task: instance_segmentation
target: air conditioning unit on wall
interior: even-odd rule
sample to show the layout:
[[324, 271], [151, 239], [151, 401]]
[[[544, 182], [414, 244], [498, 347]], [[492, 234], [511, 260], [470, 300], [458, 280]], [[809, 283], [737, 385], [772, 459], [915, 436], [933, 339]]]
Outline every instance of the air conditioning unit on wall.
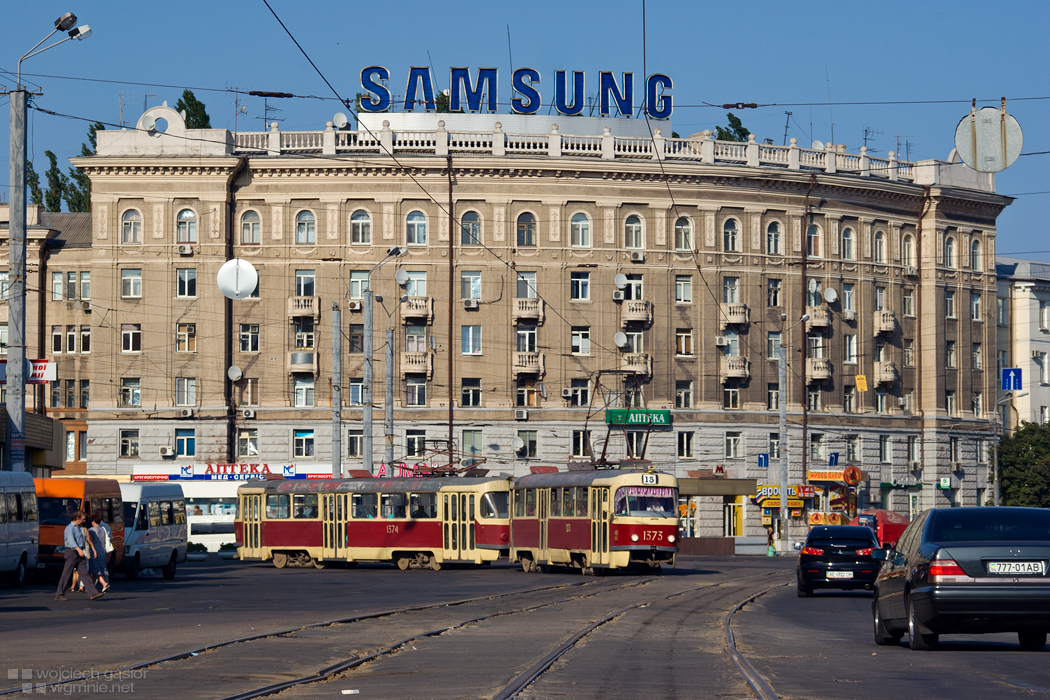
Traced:
[[349, 311], [354, 312], [358, 312], [362, 311], [363, 307], [363, 303], [358, 300], [352, 300], [348, 302], [347, 307]]
[[528, 420], [528, 411], [524, 409], [517, 409], [514, 413], [515, 420]]
[[851, 310], [844, 310], [841, 314], [842, 319], [846, 321], [854, 321], [856, 317], [855, 311]]
[[612, 299], [615, 301], [623, 301], [625, 297], [624, 291], [620, 290], [614, 290], [612, 293]]
[[631, 262], [645, 262], [645, 256], [644, 252], [635, 251], [630, 253], [630, 258]]
[[240, 412], [242, 417], [248, 419], [254, 419], [256, 416], [256, 411], [253, 409], [244, 409]]
[[572, 388], [568, 387], [564, 387], [561, 391], [562, 398], [572, 398]]
[[179, 414], [181, 418], [188, 418], [193, 417], [194, 413], [193, 409], [187, 408], [180, 409]]
[[170, 457], [175, 455], [175, 451], [173, 447], [169, 446], [161, 446], [159, 452], [160, 452], [160, 456], [165, 457]]
[[724, 347], [728, 345], [728, 340], [723, 336], [715, 336], [715, 343], [716, 347]]
[[463, 305], [464, 309], [479, 309], [479, 299], [470, 299], [463, 299]]
[[178, 254], [181, 256], [193, 256], [193, 247], [188, 244], [180, 244], [177, 248]]

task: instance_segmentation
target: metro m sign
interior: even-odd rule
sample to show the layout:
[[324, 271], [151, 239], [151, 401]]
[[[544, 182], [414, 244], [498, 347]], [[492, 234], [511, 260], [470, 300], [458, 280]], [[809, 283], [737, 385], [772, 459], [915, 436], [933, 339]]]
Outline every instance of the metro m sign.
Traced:
[[[27, 384], [46, 384], [57, 379], [57, 367], [55, 363], [48, 360], [26, 360], [28, 367], [25, 375]], [[0, 361], [0, 383], [6, 383], [6, 369], [7, 361]]]

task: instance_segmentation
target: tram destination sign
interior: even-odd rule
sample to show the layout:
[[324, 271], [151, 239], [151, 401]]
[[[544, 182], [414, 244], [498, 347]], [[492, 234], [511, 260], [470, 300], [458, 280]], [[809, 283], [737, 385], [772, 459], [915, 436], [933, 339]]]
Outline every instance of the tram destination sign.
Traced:
[[605, 423], [611, 425], [640, 426], [670, 426], [672, 422], [670, 410], [617, 409], [607, 409], [605, 413]]

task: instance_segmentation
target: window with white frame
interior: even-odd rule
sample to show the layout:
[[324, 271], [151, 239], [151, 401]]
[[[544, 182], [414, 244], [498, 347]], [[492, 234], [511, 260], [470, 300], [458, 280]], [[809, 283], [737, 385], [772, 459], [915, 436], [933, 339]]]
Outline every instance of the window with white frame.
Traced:
[[891, 462], [892, 456], [891, 437], [887, 435], [879, 435], [879, 461], [882, 463], [887, 463]]
[[119, 456], [123, 458], [134, 457], [139, 456], [139, 430], [135, 429], [123, 429], [119, 431]]
[[853, 413], [857, 411], [857, 396], [856, 387], [852, 385], [848, 385], [844, 387], [843, 394], [843, 410], [847, 413]]
[[[998, 297], [996, 300], [996, 313], [997, 325], [1001, 327], [1008, 327], [1008, 298]], [[1047, 307], [1046, 302], [1040, 301], [1040, 311], [1039, 316], [1041, 329], [1047, 329], [1046, 323], [1047, 319], [1046, 312]]]
[[[1039, 326], [1041, 330], [1045, 330], [1050, 329], [1050, 302], [1044, 301], [1039, 301]], [[1001, 321], [1001, 325], [1007, 325], [1007, 316], [1005, 311], [1006, 305], [1004, 302], [1003, 306], [1004, 310], [1002, 314], [1003, 320]], [[1000, 300], [1005, 302], [1007, 300]]]
[[176, 455], [181, 457], [190, 456], [195, 456], [195, 429], [176, 429], [175, 434], [175, 449]]
[[973, 392], [971, 403], [972, 414], [974, 418], [979, 418], [983, 417], [983, 396], [982, 392]]
[[814, 278], [810, 278], [807, 282], [807, 286], [806, 297], [808, 306], [818, 306], [822, 305], [824, 301], [822, 291], [822, 282]]
[[861, 449], [861, 440], [860, 436], [854, 435], [849, 435], [846, 439], [846, 462], [855, 462], [860, 461]]
[[978, 293], [971, 293], [971, 320], [976, 321], [982, 321], [981, 310], [981, 295]]
[[311, 297], [315, 296], [315, 270], [311, 269], [300, 269], [295, 271], [295, 296], [300, 297]]
[[914, 435], [909, 435], [907, 438], [907, 458], [909, 462], [915, 462], [919, 461], [919, 445], [918, 436]]
[[294, 347], [298, 350], [313, 350], [316, 346], [315, 321], [313, 317], [306, 316], [293, 317]]
[[242, 324], [239, 324], [239, 351], [243, 353], [250, 353], [259, 352], [259, 338], [260, 328], [259, 324]]
[[997, 373], [1001, 373], [1002, 369], [1009, 366], [1008, 359], [1008, 351], [1004, 350], [997, 350], [997, 358], [996, 363], [997, 367], [996, 369]]
[[518, 271], [516, 274], [516, 298], [521, 299], [532, 299], [537, 298], [536, 273], [531, 271], [527, 272]]
[[874, 362], [885, 362], [887, 358], [886, 355], [886, 341], [881, 338], [876, 338], [874, 346]]
[[1047, 353], [1042, 351], [1037, 351], [1035, 358], [1037, 365], [1040, 384], [1047, 384], [1050, 379], [1050, 367], [1048, 367], [1047, 358]]
[[742, 434], [738, 431], [727, 431], [724, 436], [724, 458], [729, 459], [740, 459], [742, 456]]
[[914, 358], [915, 354], [914, 349], [914, 341], [910, 339], [905, 339], [902, 341], [903, 351], [904, 366], [914, 366]]
[[137, 407], [141, 406], [141, 385], [140, 378], [136, 377], [121, 377], [120, 394], [120, 407]]
[[694, 384], [692, 380], [675, 380], [675, 409], [687, 409], [693, 407], [693, 388]]
[[637, 459], [642, 458], [645, 449], [646, 437], [646, 433], [641, 431], [630, 430], [625, 432], [625, 439], [628, 458]]
[[466, 355], [480, 355], [482, 352], [481, 335], [481, 325], [463, 325], [461, 328], [461, 354]]
[[903, 291], [902, 302], [902, 311], [904, 316], [911, 317], [915, 317], [914, 294], [914, 289], [907, 289]]
[[126, 353], [136, 353], [141, 352], [141, 324], [121, 324], [121, 352]]
[[406, 241], [407, 245], [425, 245], [427, 241], [427, 221], [425, 215], [419, 211], [411, 211], [406, 218]]
[[571, 393], [570, 402], [570, 406], [588, 406], [590, 394], [590, 380], [585, 377], [581, 378], [575, 378], [571, 379], [571, 384], [570, 389]]
[[914, 238], [910, 235], [905, 235], [902, 240], [902, 251], [901, 249], [903, 265], [915, 266], [914, 243]]
[[884, 263], [886, 258], [886, 247], [885, 234], [880, 230], [875, 232], [874, 239], [874, 245], [873, 254], [875, 263]]
[[981, 343], [972, 343], [971, 358], [971, 368], [974, 370], [980, 370], [983, 368], [982, 355], [982, 348]]
[[571, 354], [576, 355], [591, 355], [590, 334], [590, 327], [578, 326], [571, 329]]
[[63, 353], [63, 327], [59, 325], [51, 326], [51, 350], [52, 354]]
[[516, 346], [518, 352], [527, 352], [532, 353], [537, 352], [538, 348], [537, 331], [537, 325], [534, 323], [519, 323], [516, 329]]
[[955, 297], [955, 292], [952, 290], [945, 290], [945, 314], [946, 318], [956, 318]]
[[349, 282], [350, 286], [349, 291], [349, 298], [359, 300], [364, 298], [365, 293], [369, 288], [369, 271], [351, 271]]
[[971, 244], [970, 257], [970, 266], [973, 271], [981, 271], [981, 244], [979, 240], [973, 240]]
[[810, 457], [814, 464], [817, 464], [826, 461], [826, 442], [824, 434], [818, 433], [812, 433], [810, 436]]
[[314, 456], [314, 430], [293, 430], [293, 457], [300, 458]]
[[474, 211], [468, 211], [463, 214], [460, 221], [461, 237], [461, 245], [480, 245], [481, 229], [481, 223], [479, 214]]
[[782, 283], [780, 279], [767, 279], [767, 305], [773, 307], [777, 307], [781, 306], [781, 297]]
[[691, 251], [693, 246], [692, 239], [692, 226], [690, 220], [685, 217], [679, 217], [676, 221], [674, 227], [674, 233], [675, 249], [679, 251]]
[[735, 277], [723, 277], [723, 302], [729, 304], [734, 304], [739, 302], [739, 278]]
[[822, 233], [820, 228], [816, 224], [811, 224], [807, 229], [806, 252], [807, 256], [818, 258], [822, 257]]
[[241, 244], [250, 245], [257, 245], [261, 243], [261, 220], [259, 214], [254, 211], [245, 211], [241, 217], [241, 236], [240, 240]]
[[351, 244], [366, 245], [371, 243], [371, 218], [369, 213], [364, 210], [356, 210], [351, 214], [350, 225], [350, 240]]
[[517, 452], [518, 457], [524, 459], [535, 458], [538, 454], [538, 442], [537, 431], [533, 430], [518, 430], [517, 437], [521, 439], [523, 446]]
[[142, 216], [137, 210], [131, 209], [126, 211], [122, 215], [122, 237], [121, 242], [124, 244], [142, 244]]
[[842, 259], [845, 260], [855, 260], [854, 237], [853, 229], [846, 227], [842, 229], [841, 237]]
[[461, 378], [461, 407], [479, 407], [482, 403], [481, 378], [467, 378]]
[[350, 406], [364, 405], [364, 381], [362, 377], [353, 377], [349, 378], [347, 401]]
[[956, 347], [956, 341], [946, 341], [945, 346], [946, 358], [946, 368], [957, 368]]
[[405, 457], [421, 457], [425, 455], [426, 447], [425, 448], [426, 431], [418, 429], [411, 429], [406, 430], [405, 447]]
[[945, 238], [944, 243], [944, 265], [948, 268], [956, 268], [955, 249], [955, 242], [953, 237], [950, 236]]
[[956, 405], [956, 394], [955, 390], [945, 390], [945, 400], [946, 414], [949, 416], [955, 416], [957, 412]]
[[823, 410], [822, 399], [822, 392], [819, 386], [811, 386], [807, 388], [807, 400], [808, 410], [811, 411], [818, 412]]
[[780, 255], [782, 250], [782, 243], [781, 228], [779, 222], [772, 222], [767, 225], [767, 254], [774, 255]]
[[739, 227], [736, 220], [731, 218], [724, 221], [723, 228], [723, 252], [739, 252], [740, 247], [739, 234]]
[[632, 273], [634, 274], [626, 274], [627, 282], [623, 289], [625, 300], [641, 300], [644, 298], [643, 293], [643, 274]]
[[5, 356], [7, 355], [8, 351], [9, 331], [7, 322], [0, 325], [0, 355]]
[[348, 430], [347, 435], [347, 451], [346, 456], [354, 458], [363, 456], [363, 432], [360, 430]]
[[294, 403], [295, 407], [310, 407], [314, 406], [314, 375], [296, 374], [293, 381], [294, 387]]
[[[51, 285], [52, 289], [52, 300], [60, 301], [64, 299], [64, 273], [52, 271], [52, 281]], [[3, 300], [7, 300], [6, 295]]]
[[175, 351], [178, 353], [191, 353], [196, 352], [196, 323], [178, 323], [176, 326], [176, 346]]
[[887, 394], [885, 388], [879, 387], [875, 391], [875, 409], [876, 413], [884, 414], [888, 411]]
[[1045, 425], [1050, 419], [1050, 407], [1042, 405], [1039, 410], [1039, 419], [1040, 425]]
[[592, 457], [593, 455], [591, 448], [591, 431], [587, 430], [572, 430], [572, 457]]
[[724, 332], [725, 345], [723, 348], [723, 356], [730, 357], [740, 357], [739, 331], [732, 329], [726, 329]]
[[589, 288], [590, 274], [587, 272], [570, 272], [570, 300], [589, 300]]
[[767, 386], [767, 410], [779, 410], [781, 397], [780, 396], [780, 390], [779, 383], [769, 383]]
[[121, 294], [122, 298], [142, 298], [142, 269], [121, 269]]
[[781, 441], [779, 432], [769, 432], [767, 439], [767, 451], [770, 460], [780, 459], [780, 449]]
[[180, 377], [176, 377], [175, 406], [194, 406], [196, 403], [196, 378]]
[[177, 269], [177, 285], [176, 296], [179, 298], [195, 298], [197, 294], [196, 284], [197, 280], [197, 272], [196, 268], [188, 268], [186, 269]]
[[816, 359], [823, 359], [825, 355], [825, 347], [826, 339], [822, 333], [811, 333], [807, 335], [808, 357]]
[[405, 328], [405, 351], [411, 353], [420, 353], [427, 352], [426, 326], [415, 324], [408, 324]]
[[844, 334], [844, 352], [843, 363], [856, 364], [858, 360], [857, 337], [855, 334]]
[[914, 412], [914, 394], [912, 391], [905, 392], [902, 397], [903, 401], [903, 409], [906, 413], [910, 414]]
[[427, 279], [425, 271], [406, 271], [408, 276], [404, 286], [406, 295], [410, 297], [427, 297]]
[[405, 379], [406, 385], [406, 405], [416, 407], [426, 406], [426, 374], [407, 374]]
[[[461, 436], [461, 449], [464, 454], [469, 455], [471, 459], [478, 461], [482, 453], [483, 437], [483, 432], [480, 430], [472, 430], [463, 430]], [[474, 462], [467, 462], [469, 464]]]
[[195, 212], [189, 209], [183, 209], [178, 213], [176, 223], [176, 243], [197, 243], [197, 217]]
[[855, 288], [853, 283], [843, 283], [842, 306], [842, 310], [845, 312], [855, 312]]
[[681, 459], [692, 459], [694, 455], [693, 447], [694, 435], [693, 431], [677, 431], [677, 457]]
[[245, 457], [254, 456], [258, 456], [258, 429], [254, 428], [242, 429], [238, 430], [238, 456]]
[[949, 457], [949, 461], [954, 462], [960, 462], [959, 438], [952, 435], [949, 439], [948, 451]]
[[676, 355], [683, 356], [691, 356], [694, 354], [693, 339], [693, 333], [692, 329], [676, 329]]
[[591, 236], [590, 231], [591, 227], [589, 217], [585, 214], [581, 212], [572, 216], [570, 223], [570, 243], [572, 247], [588, 248], [591, 244]]
[[883, 311], [886, 307], [886, 288], [881, 285], [876, 285], [874, 288], [874, 311]]
[[643, 248], [643, 230], [641, 218], [637, 215], [632, 214], [626, 218], [624, 226], [625, 248], [630, 249], [639, 249]]
[[517, 242], [518, 247], [533, 247], [537, 245], [536, 220], [535, 216], [528, 212], [520, 213], [516, 220]]
[[735, 382], [727, 382], [723, 388], [723, 409], [728, 410], [739, 410], [741, 406], [740, 403], [740, 388]]
[[782, 335], [780, 331], [769, 331], [767, 334], [767, 359], [775, 360], [779, 358], [779, 353], [778, 351], [782, 342]]
[[689, 275], [675, 275], [675, 299], [676, 303], [692, 303], [692, 277]]
[[481, 300], [481, 289], [482, 277], [480, 271], [460, 271], [460, 291], [461, 299], [472, 299]]

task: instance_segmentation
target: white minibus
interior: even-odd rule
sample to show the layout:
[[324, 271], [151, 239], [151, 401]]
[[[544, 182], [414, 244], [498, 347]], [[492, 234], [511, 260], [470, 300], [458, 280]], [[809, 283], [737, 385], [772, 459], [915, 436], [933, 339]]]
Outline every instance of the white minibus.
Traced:
[[0, 472], [0, 576], [6, 577], [16, 586], [23, 586], [27, 570], [35, 569], [38, 557], [39, 535], [38, 511], [35, 484], [31, 474], [24, 472]]
[[133, 580], [141, 570], [161, 567], [164, 579], [174, 579], [177, 565], [186, 561], [187, 525], [184, 494], [180, 485], [168, 483], [121, 483], [120, 487], [124, 508], [124, 575]]

